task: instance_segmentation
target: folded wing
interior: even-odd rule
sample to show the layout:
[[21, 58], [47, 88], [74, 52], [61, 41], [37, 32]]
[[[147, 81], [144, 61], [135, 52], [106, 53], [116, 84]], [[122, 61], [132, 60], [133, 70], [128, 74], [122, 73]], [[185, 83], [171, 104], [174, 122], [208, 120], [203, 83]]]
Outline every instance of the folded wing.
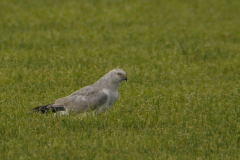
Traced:
[[65, 106], [63, 107], [66, 109], [74, 110], [77, 113], [96, 109], [100, 107], [106, 103], [108, 98], [108, 95], [98, 88], [90, 86], [87, 86], [75, 92], [69, 96], [67, 97], [61, 98], [57, 100], [56, 101], [54, 105], [53, 103], [53, 107]]

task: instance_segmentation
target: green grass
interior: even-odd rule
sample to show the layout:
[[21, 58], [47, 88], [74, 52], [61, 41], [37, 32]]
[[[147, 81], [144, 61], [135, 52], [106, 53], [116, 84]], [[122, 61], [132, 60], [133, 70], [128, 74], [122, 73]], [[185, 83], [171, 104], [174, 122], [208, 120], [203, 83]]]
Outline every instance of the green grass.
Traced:
[[[111, 159], [239, 159], [240, 147], [240, 11], [240, 1], [236, 0], [183, 0], [155, 1], [134, 0], [130, 1], [120, 0], [72, 0], [68, 1], [60, 0], [20, 0], [1, 0], [0, 5], [0, 141], [0, 159]], [[27, 114], [34, 107], [50, 103], [96, 81], [113, 68], [121, 68], [127, 72], [129, 81], [120, 85], [119, 92], [119, 98], [110, 111], [95, 116], [89, 113], [86, 117], [79, 115], [56, 117], [51, 115], [33, 114]]]

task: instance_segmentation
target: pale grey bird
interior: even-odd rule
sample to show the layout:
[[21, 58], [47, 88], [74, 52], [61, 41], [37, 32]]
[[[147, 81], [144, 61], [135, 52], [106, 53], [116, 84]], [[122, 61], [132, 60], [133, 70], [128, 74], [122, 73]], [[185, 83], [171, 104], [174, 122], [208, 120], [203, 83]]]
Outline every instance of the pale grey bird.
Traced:
[[63, 114], [67, 114], [71, 111], [75, 111], [77, 113], [94, 110], [97, 109], [99, 113], [100, 112], [104, 111], [107, 109], [112, 107], [113, 103], [117, 100], [118, 96], [118, 89], [119, 85], [123, 80], [127, 81], [127, 77], [126, 72], [120, 69], [113, 69], [105, 75], [92, 85], [83, 88], [66, 97], [62, 98], [56, 100], [54, 104], [51, 104], [34, 108], [33, 111], [37, 112], [41, 111], [40, 112], [44, 113], [50, 111], [55, 112], [60, 111], [62, 115]]

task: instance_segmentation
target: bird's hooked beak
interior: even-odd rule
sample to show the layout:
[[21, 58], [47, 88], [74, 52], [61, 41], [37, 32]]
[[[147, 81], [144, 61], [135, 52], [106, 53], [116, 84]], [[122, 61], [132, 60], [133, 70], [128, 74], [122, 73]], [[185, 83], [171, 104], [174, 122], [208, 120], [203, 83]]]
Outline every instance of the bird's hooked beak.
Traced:
[[128, 81], [127, 80], [127, 77], [125, 75], [124, 80]]

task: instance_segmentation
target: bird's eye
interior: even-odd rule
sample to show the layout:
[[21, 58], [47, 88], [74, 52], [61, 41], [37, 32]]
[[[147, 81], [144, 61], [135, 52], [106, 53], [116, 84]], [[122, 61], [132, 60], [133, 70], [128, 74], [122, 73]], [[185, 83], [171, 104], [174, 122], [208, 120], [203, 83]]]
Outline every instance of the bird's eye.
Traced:
[[118, 76], [121, 76], [121, 73], [117, 73]]

